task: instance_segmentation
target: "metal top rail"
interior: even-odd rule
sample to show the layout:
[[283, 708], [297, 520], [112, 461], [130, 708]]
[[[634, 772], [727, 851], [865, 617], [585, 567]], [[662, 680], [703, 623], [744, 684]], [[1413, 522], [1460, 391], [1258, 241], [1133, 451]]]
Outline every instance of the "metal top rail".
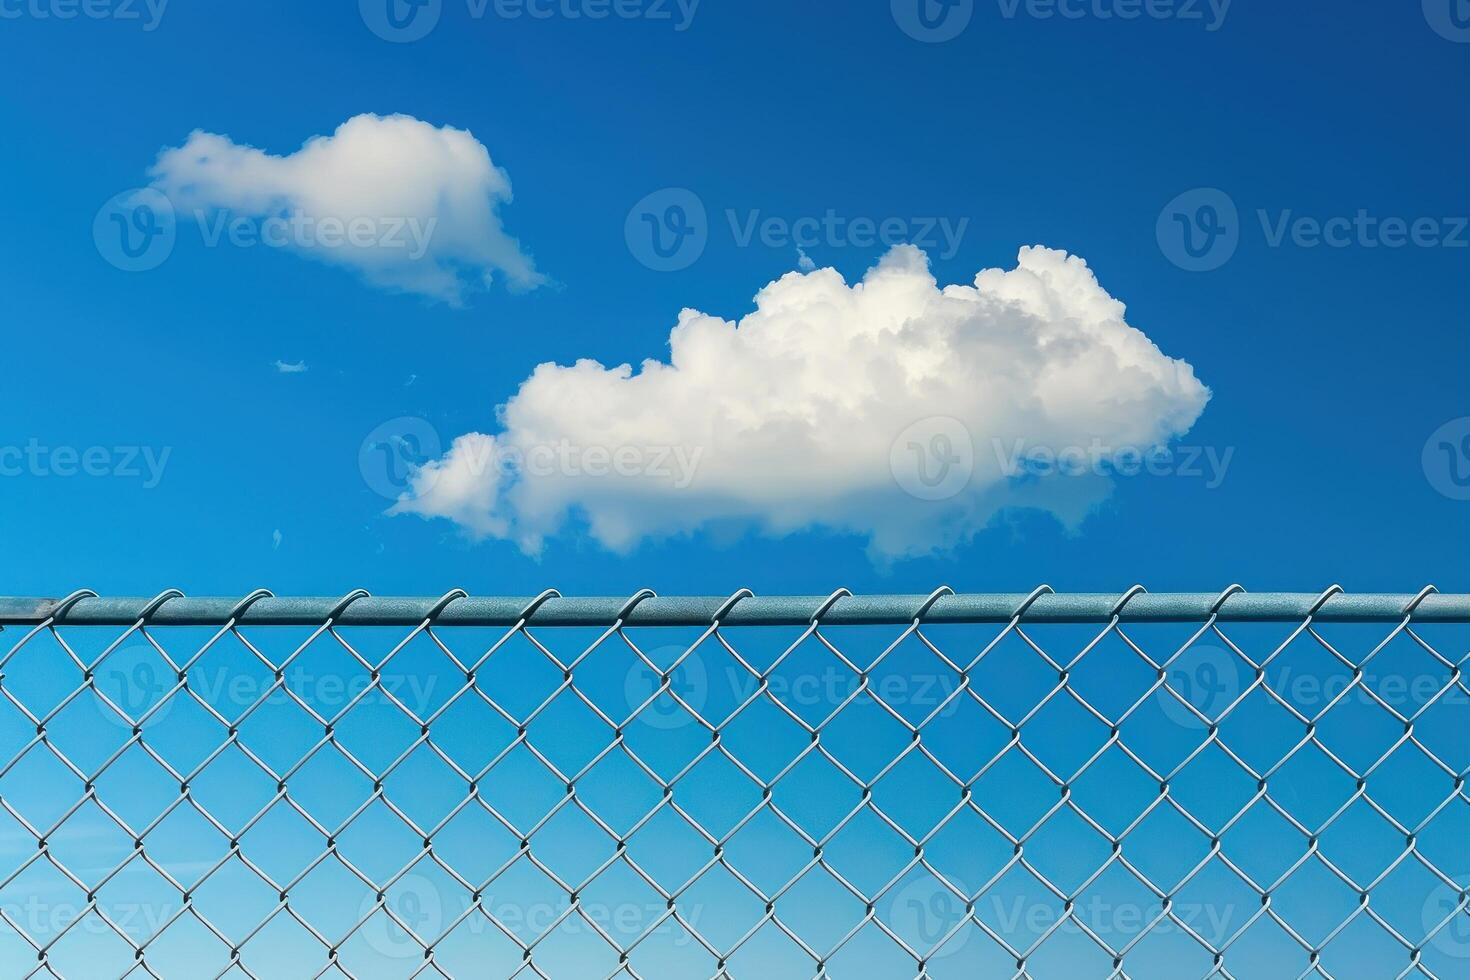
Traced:
[[0, 626], [123, 626], [142, 622], [162, 626], [315, 626], [329, 620], [339, 626], [413, 626], [428, 622], [440, 626], [510, 627], [519, 624], [570, 627], [707, 626], [715, 621], [731, 626], [876, 625], [910, 623], [917, 619], [934, 624], [1005, 623], [1018, 618], [1030, 623], [1143, 622], [1190, 622], [1216, 617], [1221, 622], [1298, 622], [1309, 617], [1318, 622], [1470, 622], [1470, 595], [1440, 594], [1431, 586], [1415, 594], [1347, 594], [1336, 586], [1321, 593], [1248, 593], [1236, 585], [1220, 593], [1152, 594], [1137, 586], [1121, 594], [1059, 594], [1044, 586], [1029, 593], [957, 594], [945, 587], [929, 595], [853, 595], [842, 589], [830, 596], [755, 596], [746, 589], [729, 597], [661, 597], [647, 590], [625, 598], [575, 598], [547, 592], [535, 597], [474, 597], [457, 590], [442, 597], [374, 597], [360, 590], [338, 598], [277, 597], [263, 591], [240, 598], [190, 598], [172, 590], [154, 598], [100, 597], [85, 591], [60, 599], [0, 597]]

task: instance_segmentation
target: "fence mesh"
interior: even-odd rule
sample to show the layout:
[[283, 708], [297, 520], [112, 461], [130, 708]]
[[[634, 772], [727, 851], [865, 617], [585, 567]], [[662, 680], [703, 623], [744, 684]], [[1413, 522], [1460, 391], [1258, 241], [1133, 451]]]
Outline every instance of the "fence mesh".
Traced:
[[366, 594], [275, 617], [263, 592], [195, 616], [175, 592], [106, 616], [90, 593], [58, 601], [0, 600], [0, 976], [81, 977], [728, 977], [1453, 977], [1470, 975], [1470, 694], [1463, 675], [1470, 621], [1429, 590], [1385, 604], [1395, 615], [1356, 615], [1336, 589], [1300, 606], [1264, 597], [1250, 617], [1224, 614], [1243, 594], [1232, 588], [1187, 613], [1131, 620], [1141, 589], [1058, 616], [1067, 600], [1046, 591], [974, 601], [1010, 613], [967, 617], [950, 591], [887, 603], [904, 616], [835, 615], [858, 602], [843, 594], [765, 619], [738, 614], [756, 600], [746, 592], [658, 622], [638, 618], [642, 592], [605, 617], [553, 615], [554, 593], [526, 601], [514, 616], [455, 617], [462, 593], [353, 620]]

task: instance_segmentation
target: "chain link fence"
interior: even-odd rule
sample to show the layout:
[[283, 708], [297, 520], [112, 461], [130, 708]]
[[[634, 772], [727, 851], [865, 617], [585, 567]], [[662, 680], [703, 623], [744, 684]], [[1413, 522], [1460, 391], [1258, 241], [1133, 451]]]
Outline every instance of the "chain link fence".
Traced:
[[1465, 684], [1470, 597], [1441, 595], [1256, 595], [1234, 587], [1218, 594], [983, 595], [779, 597], [578, 599], [560, 597], [400, 599], [183, 598], [0, 599], [0, 976], [9, 977], [1187, 977], [1461, 977], [1470, 975], [1470, 693]]

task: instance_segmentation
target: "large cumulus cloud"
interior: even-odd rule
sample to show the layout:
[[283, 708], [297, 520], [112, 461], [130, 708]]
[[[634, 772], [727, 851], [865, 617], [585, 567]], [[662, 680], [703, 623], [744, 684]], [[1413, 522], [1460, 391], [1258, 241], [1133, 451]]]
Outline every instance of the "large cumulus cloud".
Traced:
[[[879, 558], [910, 556], [952, 547], [972, 537], [1008, 507], [1042, 508], [1073, 525], [1110, 492], [1112, 480], [1095, 472], [1044, 479], [1007, 469], [1013, 447], [1158, 447], [1189, 430], [1210, 398], [1189, 364], [1168, 357], [1125, 319], [1125, 307], [1103, 288], [1082, 258], [1041, 247], [1022, 249], [1015, 269], [984, 269], [970, 285], [938, 286], [921, 251], [905, 245], [892, 251], [858, 283], [850, 284], [833, 268], [791, 273], [759, 290], [755, 310], [737, 323], [687, 308], [670, 334], [670, 359], [609, 367], [587, 359], [568, 366], [541, 364], [500, 409], [498, 431], [463, 435], [443, 457], [423, 467], [391, 512], [454, 520], [473, 536], [511, 539], [531, 553], [573, 522], [613, 550], [627, 550], [642, 540], [714, 527], [747, 526], [775, 536], [810, 528], [861, 535]], [[963, 462], [963, 480], [932, 495], [902, 471], [904, 453], [930, 450]]]

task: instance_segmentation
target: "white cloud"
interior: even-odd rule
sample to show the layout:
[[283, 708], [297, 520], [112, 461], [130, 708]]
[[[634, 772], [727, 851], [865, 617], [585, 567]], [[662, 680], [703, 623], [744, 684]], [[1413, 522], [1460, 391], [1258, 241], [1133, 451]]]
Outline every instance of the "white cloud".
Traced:
[[293, 374], [306, 373], [309, 369], [308, 365], [303, 361], [288, 363], [279, 359], [274, 362], [274, 368], [278, 373], [287, 374]]
[[530, 289], [545, 281], [517, 241], [506, 234], [497, 209], [512, 198], [509, 176], [494, 164], [486, 147], [467, 131], [433, 125], [405, 115], [382, 117], [365, 113], [343, 123], [332, 136], [315, 137], [293, 154], [280, 157], [203, 130], [194, 132], [183, 146], [163, 151], [149, 173], [156, 187], [168, 195], [177, 209], [195, 212], [206, 235], [228, 240], [228, 229], [219, 218], [253, 222], [259, 240], [357, 270], [371, 284], [459, 303], [467, 290], [486, 286], [499, 274], [515, 289]]
[[[686, 308], [670, 336], [671, 359], [609, 368], [587, 359], [568, 367], [542, 363], [499, 411], [500, 433], [461, 435], [444, 457], [423, 467], [390, 513], [449, 518], [475, 537], [507, 538], [533, 554], [573, 518], [585, 521], [593, 538], [617, 551], [645, 539], [710, 528], [751, 527], [777, 536], [814, 527], [864, 536], [876, 558], [911, 556], [950, 548], [970, 538], [1009, 507], [1042, 508], [1072, 527], [1112, 491], [1110, 475], [1016, 476], [1004, 466], [1018, 439], [1027, 447], [1161, 447], [1193, 426], [1210, 396], [1187, 363], [1164, 356], [1144, 334], [1126, 323], [1124, 305], [1106, 293], [1082, 258], [1043, 248], [1022, 249], [1015, 270], [983, 270], [972, 285], [937, 286], [921, 250], [906, 245], [893, 250], [856, 285], [831, 269], [789, 274], [758, 292], [755, 311], [735, 323]], [[948, 487], [919, 481], [918, 465], [957, 459], [960, 479]], [[907, 457], [934, 449], [933, 460]]]

